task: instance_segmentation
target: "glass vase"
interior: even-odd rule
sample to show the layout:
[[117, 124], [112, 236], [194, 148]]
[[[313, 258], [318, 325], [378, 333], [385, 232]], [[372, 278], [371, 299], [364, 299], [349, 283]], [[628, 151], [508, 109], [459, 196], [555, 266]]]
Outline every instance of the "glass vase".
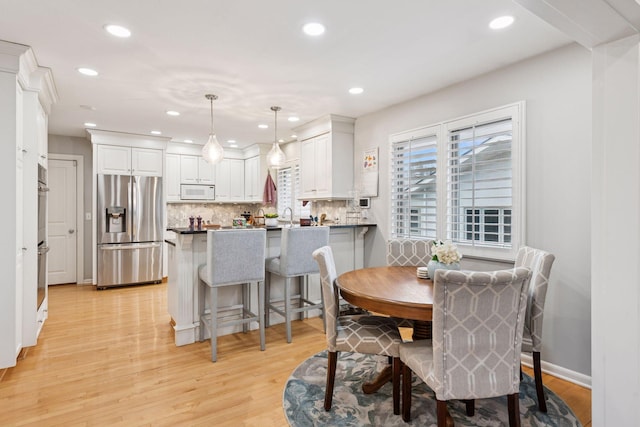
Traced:
[[439, 269], [454, 270], [460, 270], [460, 266], [459, 263], [455, 263], [447, 264], [439, 262], [440, 261], [430, 260], [427, 266], [428, 271], [428, 275], [431, 280], [434, 280], [435, 275], [435, 271]]

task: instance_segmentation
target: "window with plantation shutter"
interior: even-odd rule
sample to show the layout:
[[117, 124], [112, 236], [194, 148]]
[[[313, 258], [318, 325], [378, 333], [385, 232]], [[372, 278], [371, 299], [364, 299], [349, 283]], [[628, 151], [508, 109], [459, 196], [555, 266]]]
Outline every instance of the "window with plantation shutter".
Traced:
[[[288, 207], [292, 208], [294, 217], [299, 218], [308, 218], [311, 213], [311, 201], [304, 206], [302, 201], [298, 199], [301, 195], [300, 168], [298, 162], [292, 162], [287, 166], [278, 170], [276, 183], [277, 189], [277, 212], [282, 218], [284, 215], [284, 210]], [[289, 214], [287, 210], [287, 220]]]
[[392, 180], [391, 193], [391, 233], [393, 237], [436, 239], [437, 157], [437, 137], [435, 128], [425, 128], [416, 131], [398, 135], [392, 140], [391, 167]]
[[456, 242], [476, 246], [511, 247], [510, 222], [511, 210], [513, 205], [512, 154], [512, 119], [508, 118], [458, 129], [453, 129], [448, 132], [447, 191], [447, 237]]
[[277, 174], [276, 188], [277, 190], [277, 211], [281, 218], [284, 214], [284, 210], [288, 207], [292, 207], [293, 187], [293, 166], [290, 166], [278, 169]]
[[518, 248], [523, 244], [524, 216], [524, 103], [521, 102], [428, 127], [391, 136], [391, 236], [396, 237], [452, 240], [464, 255], [500, 259], [513, 259]]

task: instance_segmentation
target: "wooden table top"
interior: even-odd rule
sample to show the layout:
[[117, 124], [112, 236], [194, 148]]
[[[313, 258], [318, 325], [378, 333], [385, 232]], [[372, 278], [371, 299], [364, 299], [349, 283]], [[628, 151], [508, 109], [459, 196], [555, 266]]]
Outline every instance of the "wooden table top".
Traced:
[[427, 321], [432, 320], [433, 284], [430, 279], [421, 279], [417, 278], [415, 266], [389, 266], [368, 268], [350, 271], [340, 275], [337, 279], [337, 284], [344, 299], [349, 303], [374, 312], [407, 319]]

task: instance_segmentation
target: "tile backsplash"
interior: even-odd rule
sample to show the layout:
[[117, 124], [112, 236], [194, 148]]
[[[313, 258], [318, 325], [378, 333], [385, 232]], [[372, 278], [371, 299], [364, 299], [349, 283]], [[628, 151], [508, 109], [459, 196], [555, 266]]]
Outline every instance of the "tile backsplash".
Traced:
[[[266, 207], [259, 204], [244, 204], [240, 203], [236, 204], [206, 203], [169, 203], [167, 206], [167, 223], [168, 227], [188, 227], [190, 216], [201, 216], [204, 222], [213, 224], [228, 225], [232, 225], [232, 219], [238, 217], [243, 213], [247, 211], [255, 215], [261, 207], [266, 212], [274, 212], [277, 210], [273, 207]], [[328, 221], [343, 223], [346, 221], [347, 201], [316, 201], [312, 202], [311, 211], [313, 215], [319, 217], [324, 213]], [[371, 222], [372, 218], [362, 219], [366, 222]]]

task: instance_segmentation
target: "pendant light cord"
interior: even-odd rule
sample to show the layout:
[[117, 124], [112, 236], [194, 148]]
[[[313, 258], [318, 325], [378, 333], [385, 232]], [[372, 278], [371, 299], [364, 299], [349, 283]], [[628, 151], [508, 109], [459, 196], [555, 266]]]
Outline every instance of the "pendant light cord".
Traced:
[[210, 98], [210, 102], [211, 108], [210, 106], [211, 120], [211, 132], [209, 133], [213, 134], [214, 129], [213, 122], [213, 98]]

